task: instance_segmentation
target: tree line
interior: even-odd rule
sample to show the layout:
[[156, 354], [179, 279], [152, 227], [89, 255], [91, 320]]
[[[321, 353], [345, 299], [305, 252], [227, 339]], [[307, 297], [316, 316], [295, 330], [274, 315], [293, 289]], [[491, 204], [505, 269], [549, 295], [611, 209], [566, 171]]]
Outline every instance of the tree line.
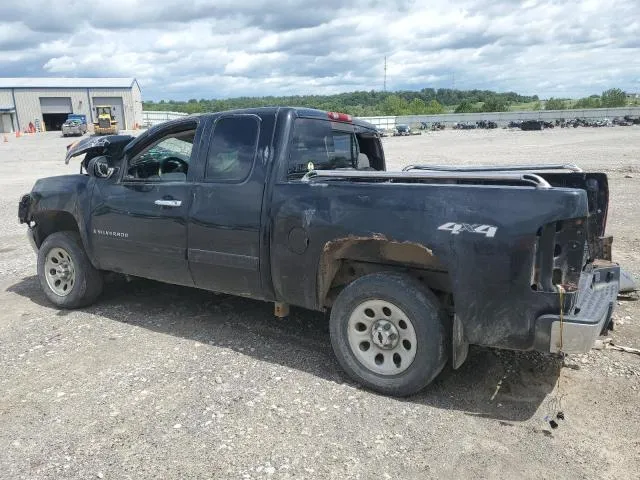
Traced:
[[[359, 91], [329, 95], [307, 95], [287, 96], [241, 97], [226, 99], [191, 99], [187, 101], [143, 101], [143, 109], [151, 111], [173, 111], [191, 113], [215, 112], [243, 108], [278, 105], [284, 105], [314, 108], [329, 111], [338, 111], [361, 117], [368, 116], [388, 115], [392, 116], [407, 115], [436, 114], [452, 111], [460, 113], [509, 111], [514, 104], [531, 103], [533, 109], [543, 109], [542, 103], [537, 95], [529, 96], [520, 95], [514, 92], [495, 92], [487, 90], [466, 90], [425, 88], [418, 91], [399, 91], [393, 92], [371, 91]], [[544, 103], [544, 109], [569, 108], [596, 108], [600, 106], [624, 106], [626, 102], [626, 94], [619, 89], [611, 89], [598, 96], [585, 97], [572, 104], [570, 100], [557, 99], [551, 98]]]
[[241, 97], [226, 99], [191, 99], [187, 101], [177, 101], [143, 102], [144, 110], [176, 111], [190, 113], [214, 112], [232, 109], [277, 105], [286, 105], [313, 108], [329, 111], [338, 111], [357, 116], [424, 114], [435, 114], [444, 112], [447, 107], [454, 107], [464, 100], [476, 103], [497, 102], [504, 103], [538, 101], [538, 96], [523, 96], [513, 92], [499, 93], [486, 90], [465, 90], [425, 88], [418, 91], [399, 91], [393, 92], [371, 91], [360, 91], [328, 95], [303, 95], [291, 96]]
[[569, 108], [574, 109], [603, 108], [625, 107], [628, 103], [626, 93], [620, 89], [616, 88], [612, 88], [603, 92], [601, 95], [593, 95], [579, 99], [575, 102], [569, 99], [550, 98], [545, 104], [545, 110], [560, 110]]

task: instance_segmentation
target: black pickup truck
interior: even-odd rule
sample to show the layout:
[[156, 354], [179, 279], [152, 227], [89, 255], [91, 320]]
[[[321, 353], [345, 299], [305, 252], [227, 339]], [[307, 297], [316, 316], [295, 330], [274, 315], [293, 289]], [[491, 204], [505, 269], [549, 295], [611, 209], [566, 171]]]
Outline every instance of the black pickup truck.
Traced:
[[548, 352], [584, 352], [608, 325], [619, 287], [620, 269], [611, 260], [611, 238], [604, 236], [608, 202], [607, 175], [583, 172], [572, 165], [474, 168], [414, 165], [401, 172], [387, 172], [380, 138], [374, 126], [344, 114], [299, 108], [271, 107], [185, 117], [156, 126], [137, 137], [113, 136], [85, 139], [67, 148], [67, 160], [82, 155], [80, 173], [42, 179], [20, 200], [19, 215], [38, 254], [38, 276], [47, 298], [61, 308], [78, 308], [94, 302], [101, 293], [103, 272], [114, 272], [274, 302], [278, 316], [286, 316], [289, 305], [329, 312], [332, 347], [343, 369], [361, 384], [389, 395], [410, 395], [430, 383], [448, 361], [457, 369], [466, 358], [469, 344]]

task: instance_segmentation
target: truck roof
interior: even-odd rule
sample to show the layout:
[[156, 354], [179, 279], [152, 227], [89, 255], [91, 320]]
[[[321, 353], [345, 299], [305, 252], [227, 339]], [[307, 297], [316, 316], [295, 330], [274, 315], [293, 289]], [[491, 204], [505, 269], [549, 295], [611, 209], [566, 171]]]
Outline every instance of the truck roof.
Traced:
[[[283, 111], [289, 111], [296, 114], [296, 116], [306, 118], [316, 118], [325, 120], [333, 118], [329, 114], [334, 112], [330, 112], [317, 109], [302, 107], [278, 106], [267, 106], [265, 107], [258, 107], [237, 109], [221, 111], [217, 112], [193, 114], [153, 126], [148, 130], [154, 131], [160, 128], [165, 128], [173, 123], [179, 123], [189, 118], [203, 118], [216, 116], [229, 113], [242, 114], [276, 113]], [[351, 123], [360, 127], [370, 129], [376, 132], [376, 127], [372, 124], [356, 117], [349, 116], [351, 120], [344, 123]], [[342, 116], [347, 114], [338, 114]]]
[[229, 113], [238, 114], [265, 114], [283, 112], [290, 112], [298, 117], [305, 118], [316, 118], [326, 120], [340, 121], [344, 123], [350, 123], [358, 127], [377, 132], [376, 128], [373, 124], [349, 115], [343, 114], [337, 114], [341, 116], [349, 116], [349, 121], [343, 120], [334, 120], [331, 114], [335, 113], [316, 109], [300, 107], [276, 106], [267, 106], [265, 107], [258, 107], [228, 110], [217, 112], [193, 114], [164, 122], [153, 126], [138, 136], [126, 146], [125, 151], [132, 148], [145, 138], [159, 130], [170, 129], [172, 125], [181, 123], [188, 119], [209, 118]]

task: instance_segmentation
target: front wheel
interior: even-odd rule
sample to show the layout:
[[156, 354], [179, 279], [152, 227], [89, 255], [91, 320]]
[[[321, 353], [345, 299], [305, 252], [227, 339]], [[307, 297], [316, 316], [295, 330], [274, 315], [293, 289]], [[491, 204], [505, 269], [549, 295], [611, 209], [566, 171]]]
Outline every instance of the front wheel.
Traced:
[[414, 394], [424, 388], [440, 373], [447, 361], [447, 341], [446, 316], [441, 304], [433, 293], [412, 277], [395, 273], [376, 273], [361, 277], [344, 288], [335, 301], [330, 315], [330, 331], [333, 350], [342, 368], [353, 378], [367, 387], [384, 394], [402, 396]]
[[103, 284], [102, 275], [91, 263], [83, 247], [80, 237], [76, 232], [65, 231], [51, 234], [45, 239], [38, 252], [37, 268], [39, 281], [46, 296], [55, 306], [71, 309], [86, 306], [94, 302], [101, 293]]

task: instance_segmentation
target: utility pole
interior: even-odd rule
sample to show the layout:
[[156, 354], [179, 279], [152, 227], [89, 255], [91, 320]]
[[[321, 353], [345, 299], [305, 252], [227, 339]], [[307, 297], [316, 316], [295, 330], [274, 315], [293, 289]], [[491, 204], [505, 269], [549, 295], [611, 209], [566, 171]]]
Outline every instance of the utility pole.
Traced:
[[387, 79], [387, 58], [385, 55], [384, 60], [384, 85], [383, 89], [386, 93], [387, 87], [386, 89]]

